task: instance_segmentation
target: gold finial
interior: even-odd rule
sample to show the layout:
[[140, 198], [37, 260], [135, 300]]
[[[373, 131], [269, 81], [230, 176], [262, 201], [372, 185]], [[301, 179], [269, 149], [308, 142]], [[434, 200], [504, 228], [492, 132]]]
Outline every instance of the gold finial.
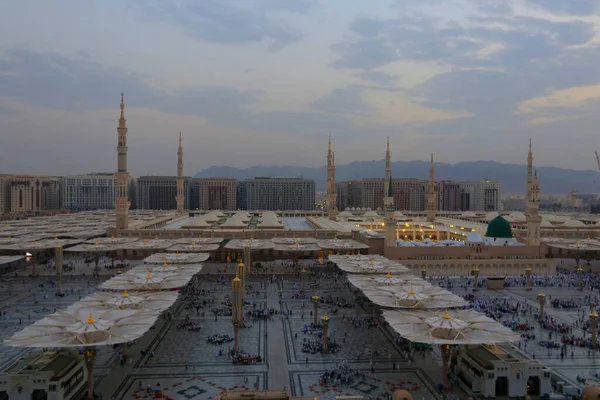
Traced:
[[94, 318], [93, 320], [92, 312], [90, 310], [89, 317], [86, 322], [86, 324], [93, 324], [97, 322]]
[[590, 314], [590, 317], [593, 318], [598, 318], [598, 315], [594, 309]]
[[155, 236], [154, 240], [158, 240], [158, 236]]
[[416, 294], [416, 292], [415, 292], [413, 287], [411, 287], [409, 291], [409, 294], [412, 295]]
[[165, 262], [167, 261], [165, 261], [162, 266], [164, 267], [168, 267], [168, 264]]
[[238, 275], [238, 273], [236, 273], [236, 275], [234, 279], [232, 280], [235, 282], [241, 281], [240, 280], [240, 279]]
[[361, 256], [361, 253], [359, 249], [357, 252], [357, 256]]
[[117, 268], [116, 273], [117, 275], [122, 273], [120, 266], [118, 267]]
[[176, 252], [176, 257], [180, 257], [180, 253], [178, 252]]
[[392, 277], [391, 273], [388, 272], [386, 275], [387, 280], [388, 279], [391, 279]]
[[446, 309], [444, 315], [441, 317], [446, 320], [452, 319], [451, 318], [448, 312], [448, 309]]
[[150, 280], [152, 277], [149, 271], [146, 276], [146, 280]]
[[539, 298], [544, 298], [545, 296], [544, 292], [543, 294], [543, 289], [538, 295]]
[[99, 242], [95, 242], [95, 246], [98, 246], [99, 244]]
[[374, 265], [374, 261], [372, 260], [370, 260], [369, 263], [372, 267]]
[[312, 300], [317, 301], [319, 300], [319, 296], [318, 295], [314, 295], [312, 298]]
[[244, 267], [244, 263], [242, 262], [241, 261], [238, 265], [238, 267]]
[[130, 296], [129, 295], [127, 291], [128, 290], [124, 290], [124, 291], [121, 296], [122, 298], [126, 298]]
[[110, 237], [112, 238], [110, 239], [114, 240], [115, 239], [114, 235]]
[[148, 241], [146, 240], [144, 240], [143, 244], [146, 245], [148, 244]]
[[320, 319], [324, 322], [325, 322], [329, 321], [330, 317], [326, 314]]
[[61, 241], [58, 241], [56, 247], [58, 248], [62, 248], [62, 246], [60, 242]]

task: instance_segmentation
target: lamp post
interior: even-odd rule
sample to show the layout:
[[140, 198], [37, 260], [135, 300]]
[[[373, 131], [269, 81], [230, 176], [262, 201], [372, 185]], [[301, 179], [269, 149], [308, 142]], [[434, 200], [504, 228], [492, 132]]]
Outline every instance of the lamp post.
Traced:
[[62, 245], [58, 242], [55, 249], [55, 262], [57, 278], [57, 295], [61, 296], [61, 283], [62, 279], [63, 261], [63, 249]]
[[86, 348], [84, 354], [85, 360], [85, 364], [88, 374], [88, 400], [94, 400], [94, 369], [96, 358], [96, 350], [94, 346]]
[[234, 330], [234, 353], [238, 353], [238, 345], [239, 325], [243, 318], [242, 312], [241, 301], [241, 294], [242, 290], [240, 278], [236, 275], [232, 282], [232, 322]]
[[530, 265], [526, 268], [525, 274], [526, 272], [526, 291], [531, 291], [532, 289], [531, 285], [531, 281], [532, 269]]
[[241, 294], [242, 304], [243, 302], [245, 297], [246, 285], [246, 269], [245, 264], [240, 262], [238, 265], [237, 269], [236, 274], [239, 278], [241, 281]]
[[546, 302], [545, 297], [546, 297], [544, 293], [542, 292], [540, 292], [537, 296], [538, 301], [540, 306], [540, 320], [543, 321], [544, 319], [544, 307]]
[[421, 275], [422, 279], [426, 279], [427, 275], [427, 270], [425, 266], [423, 266], [421, 270]]
[[[252, 266], [251, 255], [251, 250], [250, 245], [247, 244], [244, 248], [243, 259], [244, 264], [247, 266], [248, 270], [247, 272], [249, 273], [252, 271], [250, 271]], [[245, 284], [246, 284], [245, 280], [244, 283]]]
[[442, 364], [443, 383], [443, 388], [448, 388], [449, 386], [448, 378], [449, 370], [449, 363], [451, 351], [451, 349], [450, 345], [446, 344], [442, 344], [441, 346]]
[[583, 269], [580, 264], [579, 266], [578, 264], [577, 273], [577, 290], [579, 291], [583, 291], [583, 284], [582, 279]]
[[480, 272], [478, 267], [476, 265], [474, 269], [472, 272], [474, 279], [474, 289], [473, 289], [476, 293], [479, 289], [478, 288], [478, 280], [479, 274]]
[[597, 347], [597, 327], [598, 315], [594, 310], [590, 315], [591, 338], [592, 345], [592, 349], [596, 349]]
[[327, 314], [325, 314], [321, 319], [323, 327], [323, 351], [324, 353], [328, 353], [328, 326], [330, 318], [329, 318]]
[[313, 322], [315, 326], [318, 325], [318, 315], [319, 301], [320, 299], [318, 295], [316, 295], [312, 297], [313, 305]]

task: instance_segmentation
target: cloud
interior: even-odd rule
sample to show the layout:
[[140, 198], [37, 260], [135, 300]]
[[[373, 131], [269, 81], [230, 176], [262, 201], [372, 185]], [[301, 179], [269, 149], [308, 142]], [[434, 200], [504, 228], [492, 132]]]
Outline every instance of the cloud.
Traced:
[[314, 101], [311, 105], [312, 110], [336, 114], [355, 113], [353, 114], [365, 114], [372, 110], [372, 107], [366, 104], [363, 98], [364, 87], [356, 86], [347, 86], [349, 87], [335, 89], [327, 95]]
[[355, 76], [365, 81], [378, 84], [380, 85], [393, 86], [396, 77], [387, 73], [379, 71], [366, 71], [355, 74]]
[[311, 1], [285, 2], [266, 0], [251, 3], [240, 1], [200, 0], [182, 0], [176, 3], [157, 0], [140, 2], [138, 8], [151, 18], [166, 21], [181, 28], [189, 35], [208, 42], [232, 45], [243, 45], [253, 43], [266, 43], [270, 50], [277, 51], [289, 44], [300, 40], [302, 36], [301, 32], [285, 24], [276, 22], [276, 18], [269, 18], [268, 11], [283, 11], [301, 13], [308, 11], [312, 3]]
[[7, 50], [0, 62], [0, 96], [31, 105], [67, 110], [80, 110], [117, 108], [119, 100], [119, 93], [125, 92], [127, 101], [137, 106], [164, 111], [201, 116], [215, 123], [227, 123], [248, 114], [244, 107], [258, 101], [261, 92], [251, 91], [239, 91], [233, 88], [220, 86], [188, 87], [169, 93], [152, 88], [146, 81], [148, 77], [132, 74], [116, 68], [108, 68], [94, 61], [66, 57], [55, 53], [37, 53], [20, 50]]
[[588, 15], [598, 12], [599, 4], [597, 0], [527, 0], [526, 4], [546, 10], [554, 13], [565, 14]]

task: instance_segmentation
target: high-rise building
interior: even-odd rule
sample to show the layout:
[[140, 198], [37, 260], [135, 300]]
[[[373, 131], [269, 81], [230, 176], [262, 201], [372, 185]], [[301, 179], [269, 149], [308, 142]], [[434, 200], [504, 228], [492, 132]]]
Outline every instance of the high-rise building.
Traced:
[[[137, 195], [138, 209], [173, 210], [177, 209], [176, 197], [177, 195], [177, 176], [144, 176], [138, 178], [138, 186]], [[189, 193], [191, 177], [183, 177], [184, 194]], [[185, 195], [184, 208], [189, 210], [189, 195]]]
[[248, 183], [245, 181], [241, 181], [243, 182], [238, 182], [237, 189], [237, 203], [238, 209], [243, 210], [248, 210], [248, 206], [247, 201], [248, 200], [247, 191]]
[[62, 196], [61, 192], [62, 178], [54, 177], [23, 175], [13, 175], [9, 178], [10, 182], [8, 188], [10, 192], [10, 213], [20, 213], [47, 210], [56, 210], [61, 208], [61, 200]]
[[65, 177], [63, 190], [64, 208], [70, 210], [81, 210], [110, 209], [114, 208], [117, 191], [117, 177], [112, 173], [103, 173], [99, 174], [75, 175]]
[[[444, 181], [438, 182], [415, 179], [404, 179], [392, 179], [392, 187], [395, 209], [403, 211], [427, 211], [429, 194], [432, 186], [433, 190], [432, 200], [434, 205], [433, 210], [454, 211], [498, 211], [500, 202], [500, 182], [487, 180], [479, 182], [460, 182]], [[382, 208], [384, 197], [385, 183], [383, 178], [368, 178], [361, 180], [349, 182], [341, 182], [338, 186], [340, 192], [338, 196], [338, 205], [344, 208], [350, 207], [360, 207], [375, 210]]]
[[190, 210], [196, 210], [200, 209], [200, 183], [199, 179], [193, 177], [190, 183], [190, 195], [189, 204]]
[[283, 211], [294, 210], [315, 210], [315, 180], [299, 178], [280, 178], [258, 177], [257, 178], [247, 179], [245, 183], [246, 195], [246, 208], [249, 210], [279, 210]]
[[11, 175], [0, 175], [0, 215], [10, 213], [11, 198], [10, 191], [10, 179]]
[[206, 178], [198, 179], [199, 185], [199, 208], [203, 210], [236, 210], [238, 207], [237, 203], [238, 183], [236, 179], [230, 178], [216, 178]]

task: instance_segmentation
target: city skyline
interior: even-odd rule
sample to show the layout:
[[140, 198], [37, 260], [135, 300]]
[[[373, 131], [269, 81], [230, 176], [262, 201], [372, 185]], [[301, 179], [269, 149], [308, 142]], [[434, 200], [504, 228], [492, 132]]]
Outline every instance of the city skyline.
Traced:
[[[332, 136], [339, 166], [358, 160], [382, 160], [386, 136], [391, 136], [393, 161], [423, 159], [433, 152], [439, 162], [492, 160], [523, 165], [523, 143], [531, 136], [536, 144], [536, 166], [548, 165], [576, 169], [595, 169], [594, 135], [598, 117], [593, 112], [600, 96], [596, 57], [600, 26], [596, 1], [528, 0], [475, 2], [471, 0], [427, 1], [415, 5], [407, 1], [335, 1], [300, 0], [292, 3], [269, 0], [205, 2], [182, 1], [164, 8], [160, 2], [108, 1], [101, 5], [71, 4], [65, 0], [49, 4], [26, 1], [0, 6], [0, 97], [3, 128], [0, 173], [60, 175], [115, 170], [115, 127], [119, 93], [126, 92], [130, 172], [134, 175], [176, 175], [177, 135], [183, 131], [186, 155], [185, 176], [217, 164], [244, 168], [257, 165], [324, 166], [327, 136]], [[563, 148], [575, 149], [582, 157], [564, 157]], [[28, 29], [21, 29], [21, 21], [28, 21]]]

